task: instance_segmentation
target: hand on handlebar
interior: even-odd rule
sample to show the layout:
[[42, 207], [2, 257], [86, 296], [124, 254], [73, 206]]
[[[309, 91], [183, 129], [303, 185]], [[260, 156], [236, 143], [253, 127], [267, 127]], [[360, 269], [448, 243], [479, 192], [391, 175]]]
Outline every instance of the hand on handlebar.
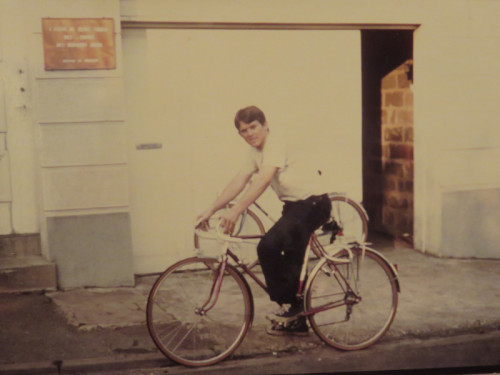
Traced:
[[[234, 211], [233, 209], [229, 209], [229, 210], [225, 212], [218, 218], [219, 220], [218, 227], [222, 230], [223, 234], [231, 235], [235, 227], [235, 225], [239, 217], [239, 213]], [[195, 228], [206, 231], [210, 228], [209, 221], [213, 214], [212, 210], [209, 209], [197, 216]]]
[[[215, 224], [211, 229], [208, 219], [202, 220], [201, 214], [196, 223], [195, 228], [195, 233], [199, 236], [203, 238], [214, 239], [221, 241], [235, 242], [242, 242], [243, 240], [237, 237], [232, 237], [226, 226], [223, 226], [222, 218], [219, 216], [217, 222], [211, 224]], [[226, 218], [225, 225], [231, 225], [231, 221]], [[234, 229], [234, 222], [231, 227]]]
[[196, 229], [200, 229], [206, 231], [209, 229], [209, 220], [213, 213], [210, 209], [209, 209], [198, 215], [196, 219], [196, 223], [195, 227]]
[[231, 235], [235, 227], [236, 222], [239, 216], [238, 214], [231, 209], [221, 215], [220, 220], [220, 227], [224, 229], [224, 233], [227, 234]]

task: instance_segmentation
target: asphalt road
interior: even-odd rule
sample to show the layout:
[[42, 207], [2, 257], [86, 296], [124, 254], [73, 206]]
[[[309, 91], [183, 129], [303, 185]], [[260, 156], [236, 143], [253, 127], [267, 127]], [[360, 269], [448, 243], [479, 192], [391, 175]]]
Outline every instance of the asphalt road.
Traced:
[[215, 366], [200, 368], [188, 368], [181, 366], [158, 367], [154, 368], [112, 369], [108, 371], [90, 373], [96, 375], [155, 375], [178, 374], [229, 375], [311, 374], [329, 374], [371, 372], [382, 374], [390, 372], [394, 374], [485, 374], [500, 373], [500, 331], [496, 331], [480, 334], [472, 334], [443, 338], [405, 340], [380, 343], [366, 350], [351, 352], [340, 352], [324, 346], [305, 352], [281, 353], [277, 355], [246, 359], [227, 360]]

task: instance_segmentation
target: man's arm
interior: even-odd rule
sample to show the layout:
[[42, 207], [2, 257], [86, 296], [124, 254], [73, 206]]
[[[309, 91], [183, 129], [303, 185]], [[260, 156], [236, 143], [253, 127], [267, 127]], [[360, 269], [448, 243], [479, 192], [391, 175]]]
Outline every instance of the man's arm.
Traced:
[[221, 224], [225, 229], [227, 233], [232, 233], [236, 222], [238, 218], [243, 212], [247, 208], [266, 190], [279, 168], [277, 167], [265, 166], [260, 169], [248, 189], [238, 201], [234, 205], [231, 209], [221, 216]]
[[239, 172], [227, 185], [217, 199], [212, 203], [210, 207], [197, 217], [197, 221], [201, 223], [207, 220], [218, 210], [223, 207], [237, 196], [245, 187], [249, 181], [252, 175], [244, 172]]

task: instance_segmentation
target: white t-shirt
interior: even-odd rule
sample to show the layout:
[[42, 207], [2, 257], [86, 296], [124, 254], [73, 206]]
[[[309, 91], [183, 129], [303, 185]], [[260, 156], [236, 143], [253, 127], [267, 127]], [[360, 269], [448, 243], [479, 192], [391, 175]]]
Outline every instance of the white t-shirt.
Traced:
[[284, 138], [271, 132], [267, 136], [263, 151], [251, 146], [241, 171], [248, 173], [256, 173], [264, 166], [279, 167], [271, 182], [271, 186], [276, 193], [279, 199], [283, 201], [294, 201], [306, 199], [313, 195], [319, 195], [325, 193], [321, 189], [320, 176], [314, 166], [304, 165], [298, 157], [298, 153], [292, 147], [288, 147], [288, 145]]

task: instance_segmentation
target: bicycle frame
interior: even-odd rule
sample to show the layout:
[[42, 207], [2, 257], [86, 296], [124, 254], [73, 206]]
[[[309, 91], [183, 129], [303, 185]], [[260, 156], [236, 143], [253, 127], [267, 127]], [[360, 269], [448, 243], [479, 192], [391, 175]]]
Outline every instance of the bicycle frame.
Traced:
[[[240, 221], [239, 228], [235, 228], [234, 232], [237, 234], [232, 236], [234, 238], [238, 238], [244, 240], [259, 239], [263, 237], [260, 235], [238, 235], [242, 229], [245, 221], [248, 210], [245, 210], [242, 215], [242, 219]], [[311, 245], [311, 240], [309, 241], [310, 249], [318, 258], [326, 254], [322, 246], [318, 240], [316, 236], [314, 241], [315, 245]], [[251, 203], [273, 223], [276, 221], [256, 202]], [[242, 267], [242, 264], [238, 263], [238, 265]], [[307, 254], [311, 253], [307, 250]]]
[[[277, 221], [256, 201], [255, 201], [250, 205], [256, 208], [262, 215], [268, 219], [270, 223], [274, 223]], [[331, 198], [336, 197], [340, 197], [347, 202], [349, 198], [349, 196], [345, 193], [332, 192], [327, 195]], [[238, 234], [240, 230], [241, 231], [247, 212], [247, 210], [246, 210], [242, 213], [243, 217], [240, 223], [240, 228], [234, 231]], [[363, 205], [358, 202], [356, 202], [358, 206], [362, 211], [367, 220], [369, 218], [367, 213]]]
[[[354, 299], [348, 300], [344, 298], [340, 301], [331, 302], [322, 306], [317, 307], [311, 310], [305, 311], [302, 313], [305, 317], [316, 313], [360, 301], [361, 297], [355, 292], [348, 281], [337, 268], [338, 264], [352, 263], [352, 253], [348, 246], [338, 247], [347, 251], [348, 255], [347, 259], [336, 258], [328, 255], [314, 233], [310, 237], [305, 253], [299, 280], [299, 284], [297, 292], [297, 298], [303, 299], [304, 293], [307, 288], [304, 284], [307, 273], [309, 261], [309, 253], [315, 249], [319, 252], [320, 256], [333, 262], [328, 265], [333, 268], [332, 272], [344, 291], [350, 293]], [[221, 261], [214, 279], [214, 283], [208, 299], [198, 312], [202, 315], [209, 311], [217, 302], [224, 273], [228, 263], [228, 258], [231, 258], [243, 271], [243, 275], [246, 274], [252, 278], [267, 294], [268, 292], [267, 285], [245, 264], [241, 262], [237, 255], [230, 250], [228, 244], [231, 242], [241, 242], [247, 239], [261, 238], [261, 236], [229, 236], [218, 232], [217, 237], [224, 240], [224, 253], [221, 257]], [[362, 245], [363, 251], [362, 259], [364, 256], [364, 245]]]
[[[235, 237], [223, 234], [220, 225], [203, 226], [195, 231], [195, 241], [199, 236], [214, 239], [206, 244], [212, 246], [208, 252], [218, 251], [213, 258], [199, 253], [198, 257], [190, 257], [179, 261], [167, 268], [154, 283], [149, 294], [146, 314], [149, 333], [159, 350], [172, 360], [180, 364], [194, 367], [214, 364], [230, 356], [242, 342], [252, 324], [255, 312], [255, 302], [246, 273], [269, 295], [269, 290], [262, 276], [252, 269], [257, 263], [246, 265], [244, 247], [237, 242], [250, 242], [255, 250], [256, 239], [261, 238], [266, 231], [241, 231], [252, 236]], [[302, 320], [307, 317], [308, 325], [324, 343], [341, 350], [354, 350], [363, 349], [375, 343], [386, 333], [394, 319], [398, 303], [399, 282], [396, 269], [375, 250], [367, 247], [364, 238], [357, 242], [339, 241], [329, 244], [323, 241], [323, 232], [312, 234], [305, 250], [296, 293], [303, 306]], [[272, 326], [266, 331], [272, 334], [274, 330], [292, 328], [287, 326], [288, 322], [275, 321], [271, 316]], [[316, 251], [321, 259], [310, 258], [310, 251]], [[249, 211], [250, 216], [255, 219], [253, 211]]]
[[[255, 209], [249, 213], [249, 209], [246, 209], [242, 214], [238, 225], [233, 232], [236, 237], [251, 239], [260, 238], [260, 236], [250, 236], [240, 235], [248, 215], [257, 217], [261, 221], [261, 225], [264, 225], [261, 219], [266, 219], [268, 225], [273, 225], [276, 221], [256, 200], [250, 205]], [[335, 198], [347, 202], [352, 201], [355, 205], [362, 213], [361, 215], [365, 217], [366, 221], [368, 221], [368, 216], [363, 206], [350, 198], [346, 193], [341, 193], [334, 192], [327, 194], [331, 200]], [[315, 243], [311, 248], [313, 254], [318, 258], [320, 258], [326, 254], [323, 247], [316, 237]], [[341, 226], [338, 229], [337, 235], [343, 236], [343, 225], [341, 220], [340, 222], [336, 222]], [[339, 206], [336, 206], [336, 218], [340, 218], [342, 217]]]

